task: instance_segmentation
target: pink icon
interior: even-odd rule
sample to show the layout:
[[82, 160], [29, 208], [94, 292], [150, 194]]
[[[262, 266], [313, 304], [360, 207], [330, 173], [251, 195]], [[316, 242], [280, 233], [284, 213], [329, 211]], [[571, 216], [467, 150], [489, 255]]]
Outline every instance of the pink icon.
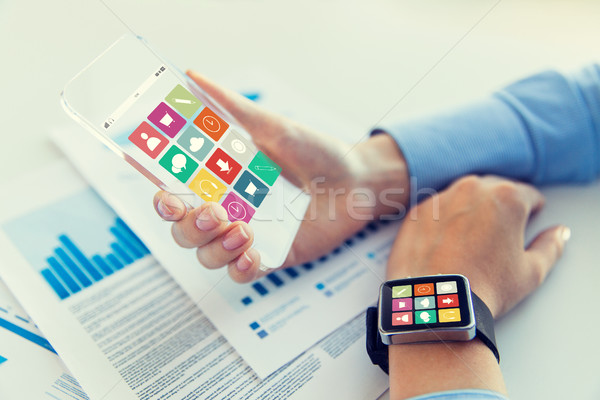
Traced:
[[232, 222], [237, 221], [243, 221], [247, 223], [250, 221], [255, 212], [255, 210], [238, 196], [232, 192], [230, 192], [225, 199], [221, 205], [226, 209], [228, 215], [228, 219]]
[[400, 313], [392, 313], [392, 324], [393, 326], [404, 325], [409, 325], [413, 323], [413, 319], [412, 312], [402, 312]]
[[400, 298], [398, 299], [393, 299], [392, 304], [392, 311], [397, 311], [412, 310], [413, 303], [413, 299], [411, 298]]
[[173, 139], [186, 124], [186, 120], [164, 103], [160, 103], [148, 117], [148, 119], [153, 123], [167, 135]]
[[170, 141], [166, 138], [146, 122], [142, 122], [138, 128], [129, 136], [129, 140], [149, 156], [154, 159], [159, 155], [169, 142]]

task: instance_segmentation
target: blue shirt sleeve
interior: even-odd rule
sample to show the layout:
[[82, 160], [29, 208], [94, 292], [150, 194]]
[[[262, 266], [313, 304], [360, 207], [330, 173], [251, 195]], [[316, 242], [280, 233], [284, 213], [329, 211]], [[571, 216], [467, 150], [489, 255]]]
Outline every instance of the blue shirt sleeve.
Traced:
[[468, 174], [495, 174], [540, 185], [560, 183], [579, 183], [588, 182], [600, 175], [600, 65], [592, 65], [572, 75], [564, 75], [554, 71], [543, 72], [517, 82], [478, 102], [444, 114], [403, 123], [382, 129], [394, 137], [405, 156], [414, 185], [420, 188], [442, 189], [458, 177]]
[[472, 389], [466, 390], [455, 390], [431, 393], [431, 394], [424, 395], [411, 398], [408, 400], [508, 400], [508, 398], [501, 394], [494, 391]]

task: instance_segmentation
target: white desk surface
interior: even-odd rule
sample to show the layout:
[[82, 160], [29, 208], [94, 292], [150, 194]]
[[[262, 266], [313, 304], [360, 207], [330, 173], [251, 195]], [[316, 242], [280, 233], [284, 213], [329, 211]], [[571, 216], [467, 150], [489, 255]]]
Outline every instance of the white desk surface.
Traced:
[[[137, 33], [143, 35], [178, 66], [194, 68], [216, 79], [242, 73], [245, 68], [262, 69], [286, 81], [290, 86], [365, 130], [385, 116], [389, 122], [450, 107], [476, 98], [531, 72], [553, 67], [572, 69], [598, 58], [600, 3], [587, 1], [481, 1], [399, 1], [395, 0], [355, 1], [348, 0], [308, 1], [126, 1], [106, 0], [110, 8]], [[566, 255], [541, 290], [498, 323], [497, 331], [506, 381], [513, 399], [595, 399], [600, 398], [597, 361], [600, 355], [595, 341], [598, 329], [596, 288], [600, 285], [600, 272], [594, 251], [600, 237], [599, 185], [575, 194], [564, 188], [551, 189], [553, 201], [546, 211], [563, 216], [575, 231]], [[65, 82], [127, 29], [98, 1], [59, 0], [32, 2], [0, 0], [0, 119], [2, 126], [0, 183], [62, 157], [47, 138], [49, 128], [71, 123], [59, 105], [59, 93]], [[19, 196], [4, 186], [3, 195]], [[573, 212], [565, 212], [577, 198]]]

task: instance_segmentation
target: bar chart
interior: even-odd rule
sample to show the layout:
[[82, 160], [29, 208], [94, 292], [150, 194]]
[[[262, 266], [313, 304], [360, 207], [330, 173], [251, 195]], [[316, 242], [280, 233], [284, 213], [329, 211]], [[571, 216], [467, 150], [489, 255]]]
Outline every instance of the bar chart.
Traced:
[[149, 254], [149, 250], [121, 218], [116, 215], [91, 189], [86, 189], [58, 202], [51, 204], [42, 209], [7, 222], [3, 227], [15, 245], [21, 249], [32, 265], [39, 267], [39, 273], [60, 299], [63, 300], [91, 286]]
[[[379, 231], [381, 225], [388, 225], [390, 221], [381, 221], [368, 223], [365, 228], [346, 240], [342, 245], [329, 253], [313, 261], [272, 272], [264, 277], [249, 285], [251, 287], [251, 291], [242, 296], [240, 300], [241, 304], [247, 307], [253, 304], [272, 293], [282, 288], [300, 277], [305, 275], [325, 262], [329, 261], [347, 251], [361, 241], [365, 240], [369, 235]], [[323, 290], [324, 287], [322, 283], [317, 283], [314, 287], [318, 290]], [[371, 257], [368, 253], [366, 257]]]

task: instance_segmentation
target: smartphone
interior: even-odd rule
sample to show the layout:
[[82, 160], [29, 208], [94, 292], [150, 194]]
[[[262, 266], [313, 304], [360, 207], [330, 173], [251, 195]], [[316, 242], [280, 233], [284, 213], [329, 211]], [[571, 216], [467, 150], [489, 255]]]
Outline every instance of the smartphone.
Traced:
[[160, 188], [176, 195], [189, 206], [195, 208], [208, 201], [218, 202], [226, 209], [229, 221], [245, 221], [254, 229], [254, 246], [261, 254], [261, 269], [276, 268], [284, 262], [310, 201], [310, 197], [283, 177], [281, 167], [254, 145], [250, 136], [232, 116], [188, 77], [153, 50], [143, 38], [128, 34], [120, 38], [70, 81], [61, 94], [63, 106], [68, 114]]

